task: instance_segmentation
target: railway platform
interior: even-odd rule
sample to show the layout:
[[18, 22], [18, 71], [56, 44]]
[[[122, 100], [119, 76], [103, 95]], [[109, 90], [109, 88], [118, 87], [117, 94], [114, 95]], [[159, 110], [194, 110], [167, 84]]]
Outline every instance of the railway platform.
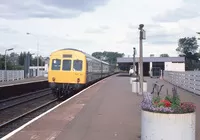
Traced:
[[5, 82], [0, 82], [0, 100], [2, 100], [10, 98], [24, 94], [36, 91], [46, 89], [44, 88], [49, 88], [48, 82], [46, 77], [41, 76], [39, 77], [27, 78], [22, 80], [18, 80]]
[[[142, 100], [142, 96], [139, 96], [131, 91], [131, 85], [129, 82], [129, 76], [125, 74], [118, 74], [107, 78], [99, 82], [84, 90], [67, 100], [61, 104], [53, 108], [47, 112], [39, 116], [35, 119], [29, 122], [23, 126], [7, 135], [2, 140], [6, 139], [11, 140], [33, 139], [52, 140], [56, 139], [57, 140], [140, 140], [140, 118], [141, 114], [140, 103]], [[200, 139], [200, 96], [195, 95], [185, 91], [181, 89], [177, 89], [182, 100], [193, 101], [197, 106], [197, 135], [196, 139]], [[162, 90], [161, 94], [165, 93], [167, 88], [171, 91], [172, 85], [162, 80], [158, 79], [145, 78], [147, 81], [148, 86], [147, 89], [149, 92], [152, 91], [152, 84], [157, 80], [161, 84], [165, 85]]]
[[47, 81], [47, 77], [41, 76], [37, 77], [26, 78], [21, 80], [17, 80], [4, 82], [0, 82], [0, 87], [3, 87], [17, 85], [24, 84], [37, 82], [42, 81]]

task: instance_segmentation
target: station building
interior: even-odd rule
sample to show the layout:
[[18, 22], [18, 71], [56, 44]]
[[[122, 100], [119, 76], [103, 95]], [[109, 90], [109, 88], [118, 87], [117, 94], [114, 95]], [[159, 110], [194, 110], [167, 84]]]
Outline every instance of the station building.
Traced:
[[[161, 70], [172, 71], [185, 71], [185, 57], [143, 57], [143, 72], [144, 76], [149, 76], [149, 71], [153, 68], [160, 68]], [[117, 62], [118, 66], [119, 69], [125, 71], [129, 71], [131, 65], [133, 65], [133, 57], [124, 57], [120, 58], [117, 58]], [[138, 74], [139, 67], [138, 69], [138, 67], [139, 57], [135, 57], [136, 73]]]

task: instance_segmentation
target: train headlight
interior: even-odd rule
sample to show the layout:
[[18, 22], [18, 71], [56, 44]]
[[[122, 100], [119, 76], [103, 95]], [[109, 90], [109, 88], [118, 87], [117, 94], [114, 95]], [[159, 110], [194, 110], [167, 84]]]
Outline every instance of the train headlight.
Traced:
[[80, 81], [79, 77], [78, 79], [77, 77], [77, 83], [81, 82]]
[[55, 82], [55, 77], [54, 78], [53, 76], [52, 81]]

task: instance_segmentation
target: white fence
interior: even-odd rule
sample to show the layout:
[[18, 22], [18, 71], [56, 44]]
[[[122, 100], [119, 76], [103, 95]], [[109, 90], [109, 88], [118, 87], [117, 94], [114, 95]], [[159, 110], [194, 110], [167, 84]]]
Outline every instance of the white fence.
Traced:
[[164, 76], [163, 78], [167, 81], [177, 86], [186, 90], [194, 93], [200, 95], [200, 71], [188, 71], [182, 72], [168, 71], [164, 71]]
[[[6, 72], [4, 70], [0, 70], [0, 82], [11, 81], [24, 79], [24, 70], [7, 70], [7, 79], [6, 76]], [[38, 73], [38, 76], [44, 76], [46, 73], [46, 71], [42, 70], [41, 69]], [[32, 74], [33, 75], [29, 75], [29, 77], [36, 77], [37, 75], [35, 70]]]
[[0, 70], [0, 82], [9, 81], [19, 80], [24, 79], [24, 70], [7, 70], [7, 81], [6, 78], [6, 72], [4, 70]]

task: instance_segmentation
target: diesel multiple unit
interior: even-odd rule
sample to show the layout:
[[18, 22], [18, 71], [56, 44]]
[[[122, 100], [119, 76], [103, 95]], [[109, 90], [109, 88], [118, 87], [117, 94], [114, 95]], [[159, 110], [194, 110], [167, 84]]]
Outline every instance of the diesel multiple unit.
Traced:
[[100, 60], [95, 58], [94, 57], [79, 50], [68, 48], [69, 49], [64, 49], [53, 52], [50, 56], [49, 66], [48, 71], [48, 81], [52, 90], [54, 95], [58, 98], [62, 98], [65, 97], [77, 89], [92, 82], [94, 82], [109, 75], [113, 74], [114, 70], [113, 67], [106, 62]]

